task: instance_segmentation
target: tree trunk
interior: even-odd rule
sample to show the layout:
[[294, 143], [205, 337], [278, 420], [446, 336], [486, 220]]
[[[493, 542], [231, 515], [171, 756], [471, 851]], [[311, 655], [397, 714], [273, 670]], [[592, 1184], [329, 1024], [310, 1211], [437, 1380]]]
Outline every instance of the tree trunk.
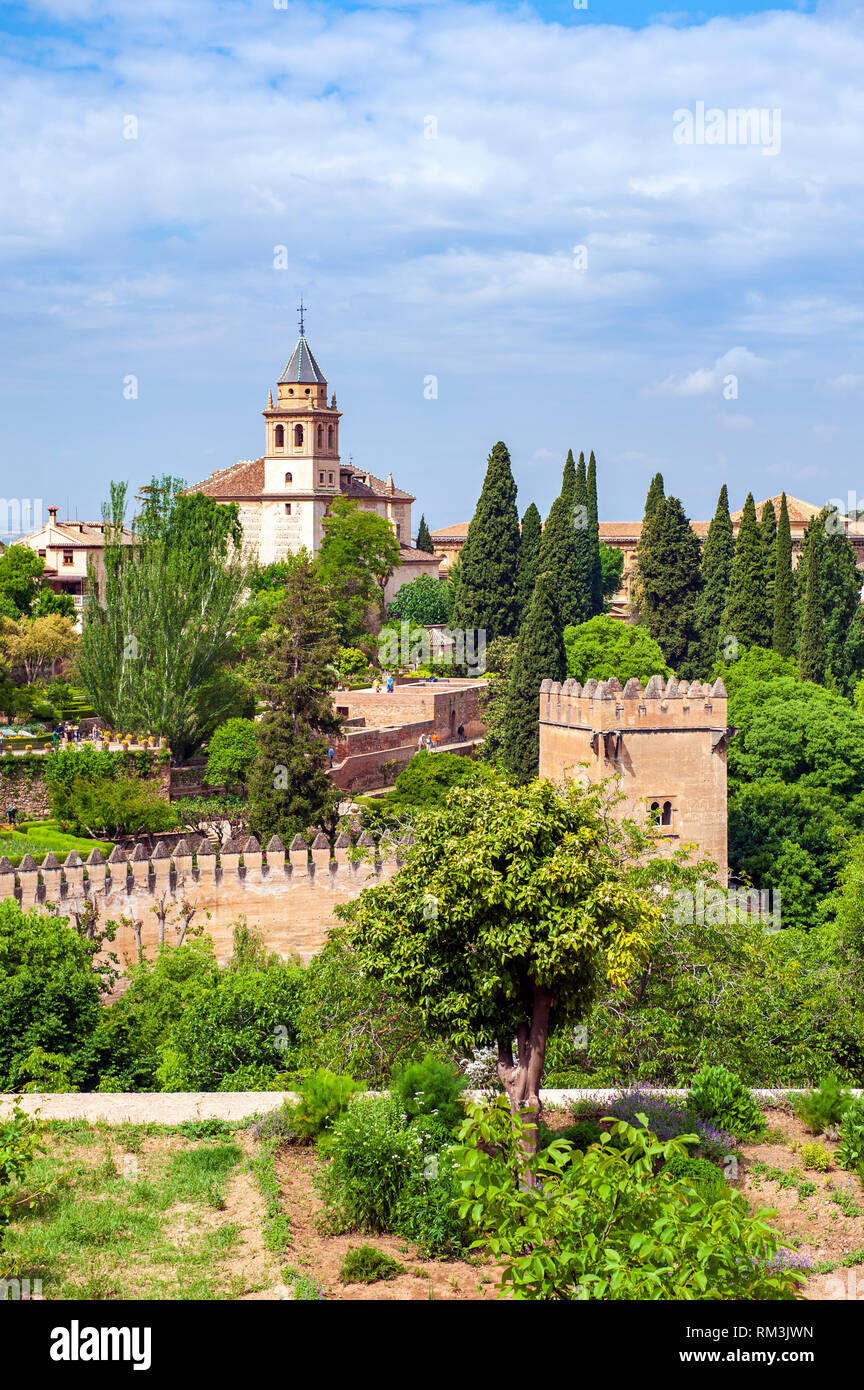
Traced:
[[531, 1127], [521, 1133], [519, 1144], [524, 1161], [523, 1178], [526, 1186], [534, 1186], [534, 1179], [529, 1170], [529, 1162], [536, 1155], [539, 1139], [540, 1093], [553, 995], [551, 990], [531, 982], [530, 1020], [521, 1022], [517, 1028], [518, 1060], [514, 1062], [512, 1044], [498, 1041], [498, 1073], [507, 1094], [513, 1116], [521, 1116], [523, 1124]]

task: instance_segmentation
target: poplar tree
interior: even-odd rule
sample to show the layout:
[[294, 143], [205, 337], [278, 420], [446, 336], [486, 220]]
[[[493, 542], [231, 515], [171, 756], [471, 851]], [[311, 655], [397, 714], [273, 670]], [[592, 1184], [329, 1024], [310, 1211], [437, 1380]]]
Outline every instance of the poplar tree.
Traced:
[[538, 571], [552, 575], [561, 618], [561, 626], [576, 625], [587, 619], [590, 596], [588, 585], [588, 568], [580, 564], [580, 556], [588, 552], [577, 552], [577, 537], [581, 534], [584, 540], [587, 535], [587, 528], [575, 526], [583, 514], [576, 511], [578, 482], [571, 451], [568, 455], [563, 472], [561, 492], [552, 505], [541, 537]]
[[519, 556], [519, 569], [517, 583], [517, 592], [520, 616], [524, 614], [533, 592], [537, 576], [542, 534], [542, 520], [536, 505], [532, 502], [526, 510], [522, 520]]
[[710, 524], [702, 555], [700, 568], [702, 587], [694, 606], [694, 621], [698, 639], [698, 662], [701, 676], [706, 679], [716, 658], [721, 621], [726, 600], [734, 553], [734, 536], [729, 510], [727, 486], [723, 484], [714, 516]]
[[589, 458], [587, 473], [587, 497], [591, 562], [591, 617], [601, 614], [604, 610], [603, 574], [602, 570], [599, 533], [599, 514], [597, 484], [597, 472], [595, 456], [592, 449]]
[[765, 590], [765, 573], [763, 545], [752, 493], [748, 493], [739, 526], [726, 601], [720, 625], [719, 641], [721, 649], [727, 640], [734, 637], [739, 648], [769, 645], [771, 637], [769, 615]]
[[774, 588], [775, 584], [777, 529], [777, 518], [773, 502], [770, 498], [764, 503], [760, 523], [760, 534], [763, 550], [764, 578], [769, 628], [773, 633]]
[[416, 540], [416, 549], [432, 554], [434, 551], [431, 535], [425, 519], [425, 515], [421, 514]]
[[802, 679], [823, 685], [825, 677], [825, 649], [822, 595], [820, 553], [824, 539], [811, 522], [807, 530], [806, 554], [802, 558], [802, 563], [805, 567], [803, 583], [801, 614], [801, 630], [799, 640], [799, 669]]
[[518, 603], [516, 589], [520, 540], [515, 487], [509, 453], [504, 442], [497, 442], [491, 451], [481, 494], [460, 556], [459, 577], [453, 620], [453, 627], [485, 629], [487, 643], [496, 637], [512, 635], [518, 626]]
[[775, 559], [774, 597], [772, 643], [773, 650], [785, 658], [791, 658], [795, 651], [795, 602], [792, 557], [791, 531], [785, 491], [781, 497], [780, 512], [778, 520]]
[[540, 685], [544, 679], [563, 681], [566, 677], [566, 659], [554, 575], [550, 572], [541, 572], [521, 627], [508, 685], [503, 722], [502, 745], [502, 761], [506, 770], [519, 782], [528, 782], [537, 776], [539, 764], [539, 715]]
[[652, 533], [650, 582], [644, 581], [643, 620], [651, 636], [661, 648], [668, 664], [680, 675], [689, 679], [696, 676], [698, 664], [698, 638], [695, 621], [695, 604], [701, 588], [699, 541], [679, 499], [670, 497], [657, 506], [650, 519]]

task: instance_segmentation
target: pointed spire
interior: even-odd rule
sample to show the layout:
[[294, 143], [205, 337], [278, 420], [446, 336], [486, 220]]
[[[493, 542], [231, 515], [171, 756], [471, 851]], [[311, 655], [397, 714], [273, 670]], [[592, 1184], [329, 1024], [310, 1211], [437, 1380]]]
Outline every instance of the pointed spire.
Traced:
[[268, 391], [268, 409], [273, 409], [273, 404], [272, 389]]

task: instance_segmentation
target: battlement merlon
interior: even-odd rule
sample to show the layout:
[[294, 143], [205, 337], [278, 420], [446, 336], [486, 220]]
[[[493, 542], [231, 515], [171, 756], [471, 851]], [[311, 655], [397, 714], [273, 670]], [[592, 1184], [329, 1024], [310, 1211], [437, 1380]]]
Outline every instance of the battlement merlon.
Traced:
[[544, 679], [540, 689], [540, 724], [600, 732], [611, 731], [692, 730], [721, 731], [725, 734], [727, 729], [728, 695], [719, 677], [712, 686], [707, 683], [678, 681], [673, 677], [666, 681], [658, 675], [653, 675], [644, 689], [638, 679], [630, 678], [623, 689], [615, 676], [606, 681], [588, 680], [583, 687], [578, 681], [569, 679], [561, 683]]

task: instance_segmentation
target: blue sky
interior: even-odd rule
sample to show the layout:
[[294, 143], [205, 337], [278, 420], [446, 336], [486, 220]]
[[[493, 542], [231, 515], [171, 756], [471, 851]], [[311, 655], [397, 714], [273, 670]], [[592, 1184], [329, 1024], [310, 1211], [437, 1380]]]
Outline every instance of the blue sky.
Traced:
[[[296, 301], [306, 298], [308, 337], [343, 411], [342, 454], [412, 490], [433, 528], [470, 517], [492, 443], [509, 443], [521, 505], [549, 509], [568, 447], [597, 451], [603, 519], [637, 519], [650, 476], [659, 468], [694, 518], [710, 516], [724, 480], [735, 504], [782, 490], [815, 502], [864, 495], [860, 421], [864, 391], [862, 260], [864, 23], [855, 5], [711, 3], [691, 12], [594, 0], [582, 11], [571, 4], [274, 5], [273, 0], [41, 0], [0, 11], [1, 488], [94, 518], [112, 476], [138, 484], [156, 470], [195, 480], [263, 450], [262, 407], [296, 340]], [[674, 127], [696, 107], [780, 111], [774, 143], [677, 143]], [[137, 378], [137, 399], [123, 397], [127, 378]]]

